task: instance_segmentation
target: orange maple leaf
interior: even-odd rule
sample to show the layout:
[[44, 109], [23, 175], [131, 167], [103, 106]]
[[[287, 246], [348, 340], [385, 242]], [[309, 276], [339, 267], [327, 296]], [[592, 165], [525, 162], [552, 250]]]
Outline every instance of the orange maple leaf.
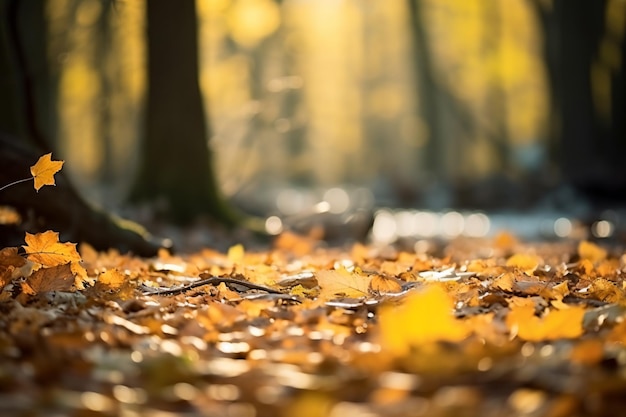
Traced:
[[28, 259], [46, 266], [55, 266], [71, 262], [80, 262], [81, 258], [76, 249], [76, 244], [72, 243], [62, 243], [58, 241], [58, 232], [47, 231], [43, 233], [35, 234], [26, 233], [25, 241], [28, 244], [23, 246], [27, 254]]
[[61, 170], [61, 169], [65, 161], [51, 161], [51, 153], [49, 153], [40, 157], [36, 164], [30, 167], [30, 171], [34, 179], [34, 187], [37, 191], [45, 185], [56, 185], [55, 183], [54, 174]]

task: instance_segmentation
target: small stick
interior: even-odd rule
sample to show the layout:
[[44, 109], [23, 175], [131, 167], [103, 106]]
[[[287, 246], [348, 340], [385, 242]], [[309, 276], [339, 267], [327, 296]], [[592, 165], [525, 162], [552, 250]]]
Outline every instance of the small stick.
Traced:
[[184, 285], [174, 288], [161, 289], [151, 290], [153, 289], [143, 291], [143, 295], [176, 295], [201, 286], [208, 285], [218, 285], [221, 283], [239, 285], [252, 289], [259, 290], [275, 294], [284, 294], [281, 292], [264, 286], [233, 278], [213, 276], [203, 279]]

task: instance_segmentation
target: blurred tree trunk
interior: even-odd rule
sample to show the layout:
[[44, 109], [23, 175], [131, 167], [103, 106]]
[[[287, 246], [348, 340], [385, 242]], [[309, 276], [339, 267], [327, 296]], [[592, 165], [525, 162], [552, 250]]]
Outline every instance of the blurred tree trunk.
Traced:
[[225, 203], [219, 191], [214, 174], [208, 142], [210, 130], [206, 119], [199, 85], [197, 23], [195, 0], [149, 0], [147, 5], [148, 85], [144, 140], [139, 171], [130, 197], [131, 201], [163, 204], [162, 216], [179, 223], [187, 223], [203, 215], [207, 215], [227, 225], [236, 224], [236, 218]]
[[[590, 1], [584, 0], [554, 0], [549, 8], [537, 0], [532, 0], [531, 4], [536, 12], [544, 34], [544, 54], [550, 85], [552, 108], [550, 132], [555, 151], [555, 158], [561, 169], [564, 180], [590, 193], [595, 197], [620, 198], [615, 191], [626, 192], [626, 171], [624, 167], [623, 157], [626, 151], [624, 65], [624, 39], [617, 39], [617, 34], [608, 32], [606, 26], [607, 0]], [[617, 54], [621, 54], [621, 63], [612, 68], [612, 62], [605, 62], [601, 47], [608, 45], [604, 42], [617, 46]]]
[[43, 133], [48, 131], [52, 115], [50, 101], [49, 76], [46, 46], [45, 2], [37, 0], [0, 0], [2, 33], [0, 48], [0, 75], [1, 79], [0, 90], [0, 130], [11, 135], [25, 137], [41, 149], [46, 151], [52, 147]]
[[429, 172], [441, 179], [445, 177], [445, 156], [440, 114], [438, 98], [438, 89], [435, 79], [431, 53], [424, 24], [421, 0], [408, 0], [410, 23], [410, 29], [413, 37], [412, 42], [414, 52], [413, 57], [415, 61], [415, 70], [417, 74], [417, 84], [418, 90], [417, 95], [424, 124], [428, 127], [425, 150], [426, 154], [425, 161]]
[[[45, 2], [37, 0], [0, 0], [0, 145], [0, 186], [29, 177], [29, 169], [41, 155], [53, 148], [49, 142], [55, 114], [48, 95], [54, 88], [49, 77], [45, 14]], [[101, 251], [112, 247], [146, 256], [155, 254], [159, 245], [146, 240], [147, 235], [128, 222], [120, 221], [90, 206], [78, 193], [62, 172], [56, 175], [57, 187], [45, 187], [37, 193], [30, 182], [16, 185], [0, 192], [0, 205], [12, 206], [22, 217], [22, 224], [0, 225], [0, 247], [22, 244], [25, 230], [32, 233], [48, 230], [59, 231], [62, 239], [77, 242], [88, 242]]]

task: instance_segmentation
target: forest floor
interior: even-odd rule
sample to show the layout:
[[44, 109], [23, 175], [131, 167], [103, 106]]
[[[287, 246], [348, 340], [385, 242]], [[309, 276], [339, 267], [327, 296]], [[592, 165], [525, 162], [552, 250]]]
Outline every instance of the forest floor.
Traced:
[[60, 242], [54, 232], [26, 236], [24, 248], [4, 248], [0, 253], [0, 415], [155, 416], [437, 416], [601, 416], [624, 415], [626, 408], [626, 255], [620, 247], [606, 248], [588, 241], [524, 242], [505, 232], [489, 239], [462, 239], [422, 245], [418, 251], [358, 244], [333, 249], [310, 237], [284, 233], [268, 248], [249, 250], [238, 244], [223, 252], [207, 249], [176, 256], [164, 249], [149, 259]]

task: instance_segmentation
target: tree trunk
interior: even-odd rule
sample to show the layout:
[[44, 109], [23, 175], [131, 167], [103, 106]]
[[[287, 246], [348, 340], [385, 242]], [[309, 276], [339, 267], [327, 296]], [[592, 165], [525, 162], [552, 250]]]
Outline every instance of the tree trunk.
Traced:
[[[30, 177], [30, 168], [42, 154], [50, 151], [49, 137], [54, 113], [49, 108], [47, 97], [51, 87], [48, 76], [44, 11], [45, 1], [0, 0], [0, 89], [1, 95], [0, 106], [0, 186]], [[92, 207], [81, 197], [62, 172], [56, 174], [57, 187], [45, 187], [37, 193], [30, 182], [18, 184], [0, 192], [0, 206], [11, 206], [21, 215], [21, 224], [0, 225], [0, 247], [23, 244], [24, 232], [32, 233], [50, 230], [59, 232], [63, 240], [91, 243], [96, 249], [105, 250], [112, 247], [146, 256], [154, 255], [159, 247], [159, 242], [150, 242], [147, 235], [136, 225], [116, 219]]]
[[199, 87], [197, 23], [195, 0], [149, 0], [147, 5], [148, 85], [144, 143], [141, 155], [142, 160], [130, 199], [135, 202], [164, 203], [163, 215], [168, 219], [180, 223], [187, 223], [204, 214], [228, 225], [236, 224], [236, 218], [227, 207], [219, 192], [214, 175], [208, 143], [209, 131]]
[[[626, 172], [623, 168], [623, 156], [626, 149], [626, 138], [624, 132], [624, 62], [610, 74], [611, 90], [608, 97], [610, 114], [603, 116], [594, 100], [592, 78], [594, 65], [604, 65], [600, 60], [601, 42], [606, 35], [605, 18], [607, 4], [605, 0], [590, 1], [582, 0], [554, 0], [551, 8], [543, 8], [539, 1], [534, 0], [530, 2], [535, 9], [544, 33], [544, 53], [550, 85], [552, 107], [551, 136], [556, 149], [555, 156], [565, 181], [588, 192], [594, 197], [615, 199], [626, 190]], [[624, 55], [624, 39], [620, 39], [621, 54]]]

